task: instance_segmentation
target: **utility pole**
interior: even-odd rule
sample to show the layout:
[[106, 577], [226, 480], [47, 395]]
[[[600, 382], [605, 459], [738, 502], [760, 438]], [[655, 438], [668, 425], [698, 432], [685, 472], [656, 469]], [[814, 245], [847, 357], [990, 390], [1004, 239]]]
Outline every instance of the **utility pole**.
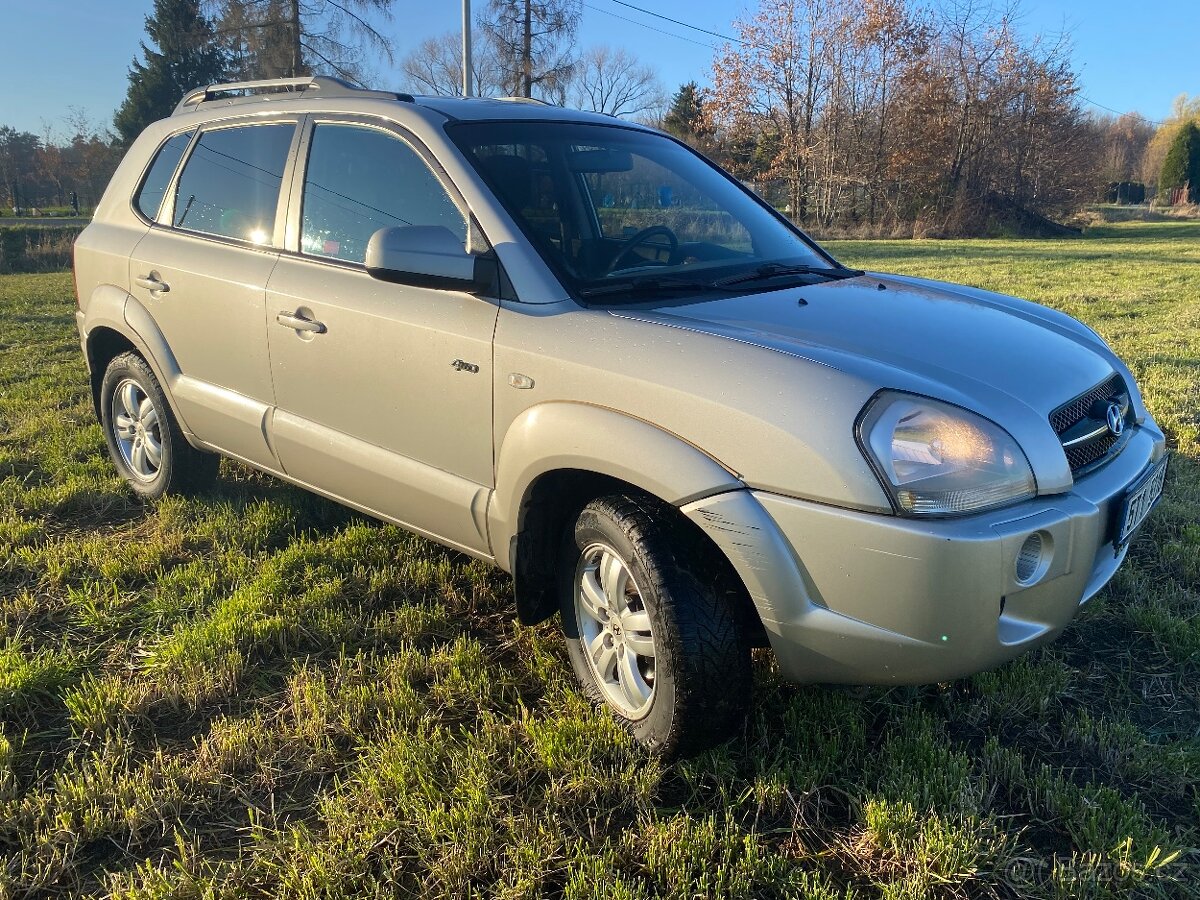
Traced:
[[299, 77], [301, 73], [302, 49], [300, 0], [292, 0], [289, 11], [291, 20], [291, 32], [289, 36], [291, 44], [291, 77]]
[[524, 0], [523, 50], [522, 54], [523, 64], [523, 97], [532, 98], [533, 75], [532, 70], [532, 0]]
[[470, 0], [463, 0], [462, 5], [462, 85], [464, 98], [473, 96], [472, 75], [472, 48]]

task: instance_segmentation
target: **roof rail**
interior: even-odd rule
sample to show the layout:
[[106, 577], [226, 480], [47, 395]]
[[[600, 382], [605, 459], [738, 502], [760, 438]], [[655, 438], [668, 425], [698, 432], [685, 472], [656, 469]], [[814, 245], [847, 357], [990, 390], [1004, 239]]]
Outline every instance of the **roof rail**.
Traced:
[[[338, 97], [342, 98], [385, 99], [413, 102], [413, 97], [409, 94], [372, 90], [361, 88], [341, 79], [327, 76], [306, 76], [294, 78], [281, 78], [213, 84], [191, 90], [182, 99], [173, 111], [172, 116], [196, 109], [205, 103], [219, 100], [227, 104], [275, 99], [294, 99], [299, 96], [311, 92], [324, 98]], [[241, 94], [234, 97], [221, 97], [226, 94]]]
[[490, 98], [490, 99], [507, 102], [540, 105], [554, 105], [538, 98], [519, 96], [501, 96]]

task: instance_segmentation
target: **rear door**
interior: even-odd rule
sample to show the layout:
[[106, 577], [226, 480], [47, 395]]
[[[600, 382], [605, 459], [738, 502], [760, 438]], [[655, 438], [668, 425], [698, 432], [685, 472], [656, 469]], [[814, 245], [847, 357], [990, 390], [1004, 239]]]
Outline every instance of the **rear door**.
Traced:
[[[485, 507], [492, 483], [492, 343], [498, 303], [457, 291], [413, 287], [373, 280], [362, 266], [368, 239], [379, 228], [403, 225], [442, 225], [466, 242], [466, 205], [450, 190], [426, 152], [399, 130], [369, 120], [315, 119], [302, 144], [293, 183], [288, 246], [267, 286], [268, 335], [276, 404], [270, 431], [286, 474], [360, 507], [476, 553], [487, 553]], [[293, 327], [307, 319], [309, 331]]]
[[279, 199], [298, 123], [295, 116], [260, 122], [219, 124], [204, 129], [193, 139], [188, 155], [153, 224], [130, 258], [130, 293], [149, 313], [167, 341], [180, 375], [171, 388], [182, 418], [199, 439], [232, 455], [272, 469], [279, 468], [266, 438], [266, 422], [273, 400], [266, 332], [265, 293], [267, 279], [277, 262], [284, 222]]

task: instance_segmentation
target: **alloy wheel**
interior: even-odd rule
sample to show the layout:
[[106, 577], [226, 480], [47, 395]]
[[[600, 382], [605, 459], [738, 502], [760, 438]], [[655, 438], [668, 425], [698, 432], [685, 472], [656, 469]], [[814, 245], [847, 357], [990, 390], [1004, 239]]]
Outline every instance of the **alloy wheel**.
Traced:
[[140, 481], [153, 481], [160, 472], [163, 451], [161, 418], [153, 402], [142, 387], [132, 379], [126, 378], [118, 384], [112, 398], [111, 421], [116, 444], [127, 467]]
[[654, 697], [656, 648], [649, 615], [640, 590], [626, 562], [609, 546], [597, 542], [583, 550], [576, 572], [575, 608], [582, 648], [597, 683], [610, 703], [627, 718], [636, 719], [646, 714]]

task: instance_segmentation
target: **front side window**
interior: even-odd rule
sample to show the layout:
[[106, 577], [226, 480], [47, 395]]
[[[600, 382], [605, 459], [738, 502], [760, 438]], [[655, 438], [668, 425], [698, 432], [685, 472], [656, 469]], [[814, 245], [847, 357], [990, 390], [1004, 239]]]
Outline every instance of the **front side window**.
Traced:
[[136, 198], [136, 204], [140, 212], [151, 221], [156, 218], [169, 182], [195, 131], [188, 131], [171, 136], [160, 148], [144, 180]]
[[342, 124], [318, 124], [314, 128], [306, 171], [302, 207], [301, 252], [355, 262], [363, 262], [368, 241], [376, 230], [391, 227], [442, 225], [465, 243], [467, 230], [465, 218], [421, 156], [401, 138], [373, 127]]
[[687, 147], [656, 133], [614, 126], [544, 121], [456, 123], [447, 126], [447, 132], [556, 273], [579, 297], [606, 295], [618, 299], [621, 291], [676, 289], [727, 291], [755, 285], [773, 287], [781, 276], [810, 278], [847, 277], [848, 272], [784, 222], [762, 202]]
[[269, 244], [272, 239], [283, 174], [295, 127], [293, 122], [223, 128], [202, 133], [180, 176], [174, 200], [173, 225], [180, 228], [247, 241], [254, 244]]

